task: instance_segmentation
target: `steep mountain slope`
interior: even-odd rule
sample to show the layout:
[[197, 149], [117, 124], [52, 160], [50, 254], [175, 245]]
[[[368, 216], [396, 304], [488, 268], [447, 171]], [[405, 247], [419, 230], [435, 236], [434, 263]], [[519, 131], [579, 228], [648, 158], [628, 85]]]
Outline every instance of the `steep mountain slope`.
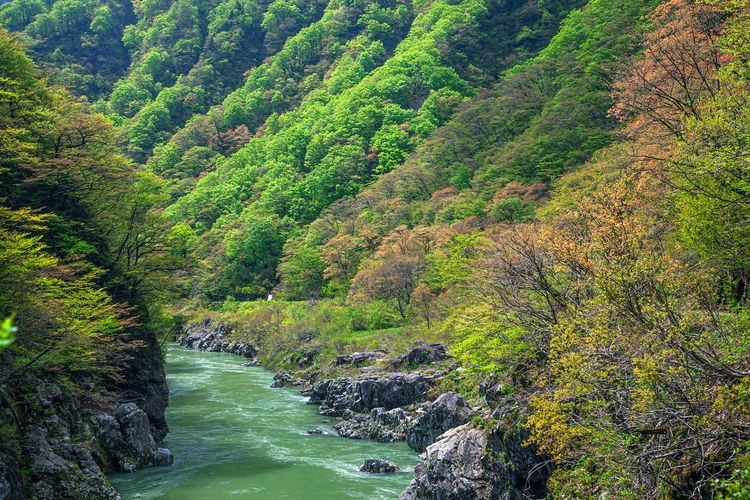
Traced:
[[[175, 317], [212, 318], [258, 348], [265, 364], [310, 378], [350, 375], [337, 356], [376, 348], [400, 354], [419, 340], [438, 341], [450, 347], [457, 370], [436, 377], [436, 390], [461, 392], [480, 408], [478, 417], [428, 454], [405, 498], [460, 495], [435, 485], [452, 485], [454, 465], [468, 466], [482, 484], [465, 490], [491, 497], [525, 491], [520, 472], [544, 472], [529, 494], [574, 497], [741, 496], [748, 486], [748, 265], [747, 114], [749, 62], [747, 1], [638, 0], [622, 1], [425, 0], [421, 1], [182, 0], [132, 3], [15, 0], [0, 6], [0, 19], [27, 40], [35, 56], [59, 71], [52, 78], [86, 97], [120, 129], [128, 157], [146, 166], [137, 173], [131, 211], [138, 236], [98, 242], [98, 221], [81, 240], [99, 248], [96, 265], [113, 265], [112, 295], [139, 305], [148, 317], [163, 318], [168, 302]], [[74, 219], [75, 230], [55, 225], [54, 252], [81, 247], [74, 237], [90, 221]]]

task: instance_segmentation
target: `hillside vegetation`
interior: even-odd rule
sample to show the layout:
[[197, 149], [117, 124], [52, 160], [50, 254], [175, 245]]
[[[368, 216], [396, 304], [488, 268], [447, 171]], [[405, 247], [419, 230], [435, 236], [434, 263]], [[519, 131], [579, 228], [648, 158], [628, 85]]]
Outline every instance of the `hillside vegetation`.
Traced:
[[[504, 403], [512, 401], [531, 443], [555, 465], [549, 492], [558, 497], [746, 497], [750, 482], [750, 315], [748, 311], [750, 188], [747, 183], [750, 149], [750, 8], [745, 0], [416, 0], [194, 0], [122, 2], [91, 0], [13, 0], [0, 7], [0, 18], [49, 73], [52, 84], [67, 86], [80, 100], [44, 82], [3, 75], [7, 103], [26, 102], [54, 102], [53, 114], [33, 112], [32, 125], [7, 124], [2, 140], [14, 152], [1, 168], [8, 248], [25, 273], [66, 275], [48, 286], [76, 286], [98, 299], [85, 301], [100, 322], [121, 300], [138, 305], [153, 328], [207, 316], [227, 321], [259, 347], [267, 366], [330, 375], [335, 355], [376, 348], [399, 352], [420, 339], [446, 343], [460, 368], [440, 383], [476, 399], [480, 382], [500, 387]], [[54, 128], [93, 127], [94, 139], [66, 146], [47, 138], [50, 120]], [[0, 315], [17, 314], [22, 347], [22, 321], [31, 314], [14, 299], [0, 303]], [[75, 168], [90, 164], [96, 191], [86, 192]], [[31, 67], [12, 36], [2, 34], [18, 58]], [[119, 315], [105, 317], [114, 330]]]

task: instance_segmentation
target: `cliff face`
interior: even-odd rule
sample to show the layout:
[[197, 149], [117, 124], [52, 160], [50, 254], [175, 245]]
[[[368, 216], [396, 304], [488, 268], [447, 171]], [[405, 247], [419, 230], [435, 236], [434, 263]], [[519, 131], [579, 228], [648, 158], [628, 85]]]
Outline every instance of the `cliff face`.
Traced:
[[141, 333], [145, 345], [134, 353], [121, 382], [113, 383], [61, 376], [55, 373], [18, 375], [7, 383], [0, 393], [0, 499], [114, 499], [120, 497], [109, 484], [105, 474], [118, 471], [127, 472], [150, 466], [171, 464], [172, 458], [168, 450], [157, 447], [168, 431], [164, 416], [168, 395], [164, 370], [158, 343], [153, 333]]

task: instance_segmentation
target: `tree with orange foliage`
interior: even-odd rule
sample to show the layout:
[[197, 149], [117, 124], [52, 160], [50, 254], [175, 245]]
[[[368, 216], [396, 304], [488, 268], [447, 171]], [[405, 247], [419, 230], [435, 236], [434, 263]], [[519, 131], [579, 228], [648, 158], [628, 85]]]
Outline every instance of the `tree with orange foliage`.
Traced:
[[723, 14], [721, 10], [706, 3], [694, 2], [690, 0], [670, 0], [658, 6], [649, 17], [655, 28], [646, 35], [643, 45], [643, 58], [628, 68], [626, 75], [614, 85], [613, 97], [617, 104], [609, 111], [612, 115], [629, 122], [626, 131], [633, 136], [644, 130], [651, 135], [681, 137], [683, 129], [683, 117], [697, 116], [701, 99], [714, 95], [719, 88], [719, 83], [715, 76], [721, 64], [722, 52], [717, 43], [722, 27]]
[[371, 259], [367, 261], [353, 279], [349, 296], [358, 301], [369, 300], [386, 300], [392, 302], [403, 319], [405, 319], [412, 300], [412, 295], [418, 284], [418, 277], [425, 267], [425, 257], [431, 247], [432, 236], [428, 230], [409, 230], [404, 226], [399, 226], [390, 233], [383, 241]]

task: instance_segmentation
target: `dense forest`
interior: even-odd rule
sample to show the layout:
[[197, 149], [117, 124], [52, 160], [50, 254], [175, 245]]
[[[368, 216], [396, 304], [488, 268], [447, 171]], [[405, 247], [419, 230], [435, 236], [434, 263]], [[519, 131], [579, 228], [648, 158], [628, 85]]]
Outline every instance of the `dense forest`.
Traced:
[[[6, 453], [18, 466], [17, 484], [30, 481], [17, 414], [36, 411], [25, 407], [32, 386], [49, 379], [80, 396], [96, 386], [118, 393], [140, 390], [161, 361], [140, 362], [173, 326], [207, 318], [227, 323], [259, 349], [264, 366], [304, 374], [337, 375], [334, 357], [362, 350], [403, 351], [420, 339], [448, 346], [457, 368], [439, 380], [440, 387], [478, 400], [481, 388], [496, 387], [495, 407], [512, 408], [512, 428], [554, 468], [546, 487], [552, 498], [748, 497], [750, 487], [750, 4], [743, 0], [13, 0], [0, 6], [0, 133], [0, 381], [0, 466]], [[148, 410], [157, 439], [165, 433], [162, 413]]]

